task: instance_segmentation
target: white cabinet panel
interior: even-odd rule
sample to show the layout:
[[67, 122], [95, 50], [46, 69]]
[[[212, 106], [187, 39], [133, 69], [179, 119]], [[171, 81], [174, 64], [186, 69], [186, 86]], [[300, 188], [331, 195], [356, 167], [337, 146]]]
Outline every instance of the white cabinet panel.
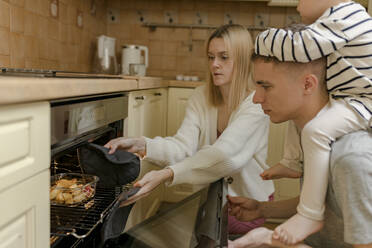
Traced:
[[140, 91], [130, 92], [129, 96], [128, 119], [128, 136], [134, 137], [145, 136], [151, 138], [158, 136], [165, 136], [166, 134], [167, 101], [167, 90], [163, 88], [163, 89], [144, 90]]
[[193, 93], [195, 89], [185, 88], [169, 88], [168, 93], [168, 109], [167, 132], [167, 136], [171, 136], [175, 134], [182, 123], [183, 120], [185, 115], [185, 111], [188, 99]]
[[43, 103], [24, 104], [0, 107], [0, 191], [3, 189], [34, 175], [45, 169], [49, 168], [50, 164], [50, 108], [48, 102], [41, 102]]
[[[277, 124], [270, 123], [270, 127], [268, 149], [267, 163], [270, 167], [274, 165], [280, 161], [283, 155], [284, 145], [286, 132], [288, 124], [286, 121], [285, 123]], [[299, 183], [299, 179], [281, 179], [277, 180], [274, 180], [275, 188], [275, 200], [282, 200], [291, 198], [299, 195], [300, 188]]]
[[49, 196], [50, 170], [44, 170], [44, 171], [10, 188], [0, 192], [0, 248], [19, 248], [23, 247], [32, 248], [44, 248], [49, 247], [50, 219]]

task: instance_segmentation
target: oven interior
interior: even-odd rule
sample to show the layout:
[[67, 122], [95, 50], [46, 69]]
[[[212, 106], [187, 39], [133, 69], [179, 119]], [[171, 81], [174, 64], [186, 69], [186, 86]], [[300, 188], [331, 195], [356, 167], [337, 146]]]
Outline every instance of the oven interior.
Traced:
[[[127, 116], [127, 96], [123, 94], [108, 95], [80, 98], [68, 99], [51, 103], [52, 144], [51, 151], [51, 163], [50, 168], [51, 176], [60, 173], [80, 173], [85, 174], [79, 158], [79, 148], [90, 142], [101, 145], [105, 144], [111, 139], [122, 136], [124, 125], [124, 120]], [[131, 184], [120, 187], [102, 187], [98, 181], [95, 191], [95, 196], [89, 201], [83, 204], [73, 207], [55, 205], [51, 204], [50, 221], [50, 243], [51, 247], [98, 247], [102, 245], [100, 239], [100, 231], [103, 222], [120, 193], [124, 190], [130, 190]]]

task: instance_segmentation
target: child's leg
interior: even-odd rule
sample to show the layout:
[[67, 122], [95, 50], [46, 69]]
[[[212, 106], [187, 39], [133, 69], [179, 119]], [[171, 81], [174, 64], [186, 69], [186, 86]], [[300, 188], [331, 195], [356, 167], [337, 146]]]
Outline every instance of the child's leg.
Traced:
[[302, 172], [297, 171], [289, 168], [279, 163], [275, 165], [261, 173], [260, 176], [261, 176], [263, 180], [267, 180], [285, 178], [299, 178], [302, 176]]
[[301, 135], [301, 142], [304, 153], [304, 181], [301, 193], [300, 202], [297, 208], [298, 213], [276, 229], [273, 237], [289, 244], [293, 244], [301, 241], [311, 234], [318, 231], [322, 228], [323, 213], [325, 208], [324, 204], [328, 183], [329, 158], [330, 158], [331, 143], [343, 135], [361, 129], [366, 129], [367, 123], [350, 107], [342, 100], [335, 100], [331, 99], [329, 104], [313, 119], [303, 128]]

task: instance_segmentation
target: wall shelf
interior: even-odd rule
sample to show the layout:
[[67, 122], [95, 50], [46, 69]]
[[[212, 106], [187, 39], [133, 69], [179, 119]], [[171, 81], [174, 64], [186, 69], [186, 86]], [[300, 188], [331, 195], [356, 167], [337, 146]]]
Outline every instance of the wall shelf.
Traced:
[[[148, 27], [151, 31], [155, 31], [157, 27], [158, 28], [175, 28], [194, 29], [215, 29], [219, 27], [219, 26], [212, 25], [192, 24], [173, 24], [153, 23], [145, 23], [141, 26]], [[244, 26], [248, 29], [246, 30], [257, 31], [262, 31], [267, 29], [266, 27], [252, 26]]]

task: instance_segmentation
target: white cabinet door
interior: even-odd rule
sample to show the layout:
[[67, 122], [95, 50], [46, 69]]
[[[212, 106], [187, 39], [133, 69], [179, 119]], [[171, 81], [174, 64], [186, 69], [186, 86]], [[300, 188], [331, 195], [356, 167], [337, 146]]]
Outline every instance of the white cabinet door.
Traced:
[[5, 106], [0, 106], [0, 191], [10, 186], [27, 178], [37, 174], [43, 170], [49, 168], [50, 164], [50, 108], [49, 103], [45, 102], [40, 103], [24, 104]]
[[32, 248], [40, 248], [49, 247], [50, 220], [49, 195], [50, 173], [49, 174], [50, 160], [50, 107], [48, 102], [39, 102], [41, 103], [24, 104], [5, 106], [0, 106], [0, 223], [0, 248], [19, 248], [23, 247]]
[[[283, 154], [285, 137], [288, 124], [286, 121], [285, 123], [277, 124], [270, 123], [269, 139], [268, 148], [267, 165], [272, 166], [279, 162], [282, 158]], [[274, 180], [275, 188], [275, 200], [282, 200], [287, 199], [298, 196], [300, 190], [299, 179], [280, 179]]]
[[50, 171], [45, 169], [42, 173], [27, 179], [20, 183], [10, 188], [0, 192], [0, 248], [21, 248], [25, 247], [30, 248], [45, 248], [49, 247], [50, 219], [49, 194]]
[[193, 94], [194, 90], [193, 88], [169, 88], [168, 91], [168, 109], [167, 132], [167, 136], [171, 136], [175, 134], [182, 123], [183, 120], [185, 115], [185, 111], [188, 99]]
[[[167, 89], [162, 88], [160, 89], [156, 89], [136, 91], [130, 92], [129, 97], [128, 122], [128, 137], [136, 137], [145, 136], [151, 138], [158, 136], [166, 136], [167, 99]], [[126, 225], [126, 230], [155, 214], [163, 198], [164, 185], [159, 185], [151, 194], [137, 202], [136, 203], [131, 212]], [[151, 170], [159, 170], [161, 168], [146, 161], [141, 161], [141, 169], [139, 178]]]
[[128, 136], [134, 137], [145, 136], [151, 138], [158, 136], [166, 136], [166, 127], [167, 105], [167, 90], [163, 88], [159, 89], [146, 90], [130, 92], [129, 97], [128, 124]]

